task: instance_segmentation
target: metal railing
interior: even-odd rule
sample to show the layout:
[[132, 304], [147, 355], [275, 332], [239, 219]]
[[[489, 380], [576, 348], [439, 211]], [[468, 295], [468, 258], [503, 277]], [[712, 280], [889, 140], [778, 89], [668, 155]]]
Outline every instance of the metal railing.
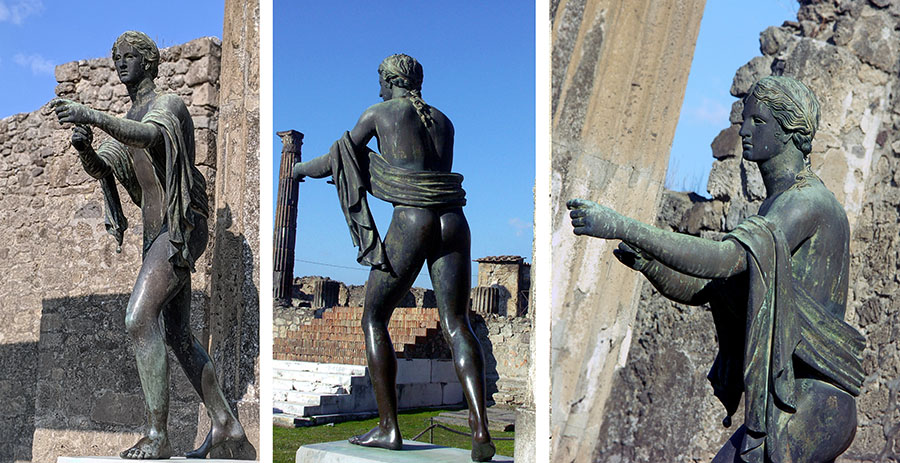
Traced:
[[[436, 427], [450, 432], [456, 434], [469, 437], [473, 437], [471, 433], [464, 432], [453, 429], [440, 423], [435, 423], [433, 417], [424, 420], [425, 424], [428, 425], [424, 430], [411, 439], [417, 440], [427, 432], [430, 432], [429, 439], [429, 443], [434, 443], [433, 439], [434, 435], [433, 431]], [[500, 441], [513, 441], [515, 437], [492, 437], [491, 440]]]

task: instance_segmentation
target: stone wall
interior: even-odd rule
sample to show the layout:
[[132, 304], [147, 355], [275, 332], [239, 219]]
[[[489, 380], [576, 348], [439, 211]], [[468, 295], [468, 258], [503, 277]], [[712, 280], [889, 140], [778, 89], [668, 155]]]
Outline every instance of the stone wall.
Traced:
[[705, 0], [551, 0], [551, 121], [552, 127], [551, 216], [552, 243], [551, 282], [551, 461], [590, 461], [596, 448], [616, 366], [627, 359], [640, 285], [637, 275], [617, 262], [611, 252], [617, 243], [574, 236], [565, 203], [572, 198], [583, 198], [614, 206], [620, 212], [646, 222], [655, 217], [704, 5]]
[[[134, 443], [142, 426], [143, 397], [137, 385], [133, 356], [124, 337], [124, 309], [141, 262], [141, 222], [138, 208], [132, 205], [123, 189], [119, 191], [131, 227], [126, 233], [121, 255], [116, 253], [115, 239], [105, 232], [102, 197], [98, 183], [85, 173], [69, 140], [71, 130], [61, 127], [47, 105], [37, 110], [0, 119], [0, 230], [5, 238], [0, 246], [0, 256], [6, 263], [0, 286], [0, 348], [4, 352], [0, 374], [0, 389], [16, 399], [0, 404], [0, 423], [15, 423], [12, 427], [0, 426], [0, 461], [55, 461], [57, 455], [78, 453], [113, 454]], [[209, 182], [210, 198], [214, 201], [220, 41], [214, 38], [204, 38], [162, 50], [157, 85], [184, 98], [196, 125], [197, 163]], [[109, 57], [66, 63], [56, 68], [57, 94], [121, 117], [129, 103], [124, 86], [119, 83]], [[198, 400], [178, 367], [172, 368], [174, 387], [171, 422], [176, 450], [184, 451], [196, 443]], [[206, 332], [210, 267], [209, 251], [197, 263], [197, 273], [193, 275], [194, 305], [191, 323], [197, 333]], [[95, 147], [106, 136], [95, 129]], [[214, 217], [210, 219], [210, 230], [217, 229]], [[85, 368], [76, 374], [73, 364]]]
[[518, 256], [494, 256], [480, 258], [475, 260], [478, 264], [478, 274], [477, 287], [498, 287], [500, 293], [499, 314], [511, 317], [524, 315], [528, 306], [528, 300], [530, 264], [524, 264], [524, 258]]
[[[891, 135], [900, 129], [900, 77], [900, 2], [888, 0], [801, 1], [797, 20], [768, 28], [760, 34], [760, 54], [736, 72], [731, 93], [741, 97], [757, 79], [773, 73], [795, 77], [809, 85], [821, 102], [821, 121], [810, 158], [812, 167], [845, 207], [851, 226], [851, 273], [847, 320], [867, 337], [863, 366], [867, 376], [857, 404], [859, 425], [853, 446], [837, 461], [850, 462], [900, 461], [900, 407], [900, 353], [897, 342], [900, 320], [900, 287], [898, 283], [900, 227], [900, 143]], [[733, 429], [723, 429], [724, 408], [714, 399], [705, 376], [712, 362], [716, 347], [711, 316], [704, 307], [689, 307], [665, 301], [645, 282], [628, 361], [614, 377], [613, 394], [621, 399], [610, 407], [597, 452], [597, 461], [709, 461], [740, 421], [744, 411], [738, 409]], [[714, 161], [708, 187], [712, 200], [681, 194], [669, 193], [659, 216], [661, 226], [701, 236], [719, 237], [757, 209], [765, 193], [756, 165], [742, 161], [738, 127], [742, 107], [739, 99], [732, 108], [731, 123], [712, 143]]]
[[[531, 399], [526, 398], [526, 383], [530, 369], [529, 354], [532, 330], [530, 317], [508, 317], [493, 315], [485, 317], [470, 312], [471, 325], [483, 348], [489, 397], [497, 404], [504, 406], [520, 406]], [[346, 344], [356, 351], [356, 356], [349, 361], [337, 355], [338, 345], [328, 354], [318, 358], [305, 358], [292, 357], [283, 346], [293, 345], [290, 339], [309, 338], [332, 338], [336, 329], [313, 319], [329, 318], [325, 310], [306, 307], [275, 307], [273, 315], [273, 337], [275, 341], [274, 356], [281, 361], [295, 359], [331, 363], [366, 363], [360, 349], [364, 349], [359, 318], [360, 311], [350, 323], [353, 329], [342, 338], [341, 344]], [[434, 319], [418, 324], [423, 328], [428, 328], [428, 339], [420, 339], [413, 345], [400, 347], [405, 334], [399, 325], [407, 316], [420, 317], [419, 313], [398, 307], [393, 316], [390, 330], [397, 350], [410, 358], [450, 358], [449, 347], [440, 333], [437, 310], [428, 311]], [[298, 280], [297, 290], [311, 289], [313, 279], [322, 277], [305, 277]], [[333, 310], [348, 311], [342, 308]]]

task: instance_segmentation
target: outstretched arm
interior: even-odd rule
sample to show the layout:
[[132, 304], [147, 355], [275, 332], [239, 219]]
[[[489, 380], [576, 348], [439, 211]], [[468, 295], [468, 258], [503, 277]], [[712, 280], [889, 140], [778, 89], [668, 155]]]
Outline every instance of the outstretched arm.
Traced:
[[642, 273], [661, 294], [674, 301], [690, 305], [700, 305], [709, 301], [709, 295], [706, 289], [712, 280], [688, 275], [677, 271], [661, 263], [640, 249], [622, 242], [613, 253], [618, 260], [627, 266]]
[[747, 267], [746, 254], [733, 239], [720, 242], [658, 229], [621, 215], [611, 209], [590, 201], [579, 199], [574, 199], [567, 202], [575, 234], [580, 235], [584, 234], [604, 239], [619, 239], [635, 245], [647, 252], [657, 260], [676, 271], [700, 278], [722, 278], [731, 276], [744, 271]]
[[303, 177], [322, 178], [331, 175], [331, 164], [329, 155], [326, 154], [321, 156], [317, 157], [310, 161], [295, 163], [292, 169], [292, 177], [294, 181], [300, 181]]
[[158, 127], [152, 124], [112, 116], [67, 99], [57, 98], [49, 102], [57, 115], [59, 122], [64, 122], [95, 126], [106, 132], [111, 136], [125, 145], [140, 148], [145, 148], [152, 146], [161, 141], [162, 137]]
[[[331, 162], [328, 154], [317, 157], [310, 161], [297, 163], [292, 167], [292, 177], [295, 182], [305, 177], [322, 178], [331, 175]], [[349, 132], [351, 141], [354, 147], [358, 147], [365, 146], [376, 133], [375, 128], [375, 106], [369, 108], [362, 114], [354, 128]]]

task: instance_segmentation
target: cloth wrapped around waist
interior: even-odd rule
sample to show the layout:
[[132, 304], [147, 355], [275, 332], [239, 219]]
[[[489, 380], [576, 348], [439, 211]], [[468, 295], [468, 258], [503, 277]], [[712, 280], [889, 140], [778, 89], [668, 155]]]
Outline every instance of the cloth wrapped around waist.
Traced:
[[396, 205], [420, 207], [460, 207], [466, 204], [465, 193], [461, 185], [464, 176], [455, 173], [416, 171], [392, 166], [377, 153], [365, 147], [360, 148], [364, 152], [356, 153], [348, 131], [332, 145], [329, 153], [334, 181], [343, 213], [348, 224], [354, 246], [359, 248], [357, 259], [359, 263], [390, 272], [390, 265], [367, 201], [367, 192], [371, 191], [373, 196]]
[[402, 205], [420, 207], [463, 207], [466, 203], [465, 192], [462, 187], [463, 175], [456, 173], [417, 171], [391, 166], [381, 155], [371, 151], [370, 156], [371, 191], [373, 196], [396, 205]]

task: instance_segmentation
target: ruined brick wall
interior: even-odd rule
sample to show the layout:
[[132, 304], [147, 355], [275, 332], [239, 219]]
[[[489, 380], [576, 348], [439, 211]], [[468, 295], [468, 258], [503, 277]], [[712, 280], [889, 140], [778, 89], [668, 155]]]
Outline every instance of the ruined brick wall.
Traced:
[[[761, 54], [737, 71], [731, 91], [736, 97], [745, 94], [754, 81], [768, 74], [785, 74], [807, 83], [821, 102], [821, 121], [810, 158], [812, 167], [846, 208], [851, 226], [851, 273], [847, 320], [868, 338], [863, 363], [867, 377], [857, 402], [859, 425], [854, 443], [838, 462], [900, 462], [900, 409], [897, 401], [900, 390], [900, 353], [897, 342], [900, 323], [900, 288], [897, 277], [900, 266], [900, 186], [900, 143], [894, 135], [900, 127], [900, 77], [900, 2], [889, 0], [801, 1], [797, 20], [764, 30], [760, 35]], [[684, 306], [666, 301], [645, 282], [628, 362], [614, 377], [613, 395], [620, 398], [609, 410], [597, 454], [598, 461], [709, 461], [739, 423], [744, 411], [739, 408], [733, 429], [723, 429], [724, 408], [715, 400], [705, 377], [716, 351], [712, 320], [706, 308]], [[742, 161], [738, 127], [742, 105], [738, 99], [732, 108], [731, 123], [712, 143], [714, 162], [708, 185], [712, 200], [668, 192], [659, 217], [660, 226], [702, 236], [719, 237], [757, 210], [765, 192], [756, 165]]]
[[[131, 204], [124, 190], [119, 191], [131, 228], [127, 231], [121, 255], [116, 253], [115, 239], [105, 232], [102, 196], [98, 183], [85, 173], [69, 140], [71, 130], [62, 128], [47, 105], [36, 111], [0, 118], [0, 229], [4, 238], [0, 247], [0, 257], [5, 262], [0, 287], [0, 388], [4, 396], [17, 398], [0, 403], [0, 461], [53, 461], [61, 454], [114, 454], [135, 442], [143, 422], [143, 398], [124, 331], [124, 310], [141, 261], [141, 222], [138, 208]], [[204, 38], [162, 50], [157, 86], [180, 95], [188, 105], [196, 127], [197, 161], [208, 182], [212, 202], [215, 182], [217, 92], [220, 42], [214, 38]], [[125, 88], [118, 81], [109, 57], [67, 63], [57, 67], [58, 94], [121, 117], [129, 103]], [[182, 451], [193, 445], [197, 431], [198, 399], [171, 357], [173, 388], [170, 423], [176, 449]], [[197, 263], [197, 272], [193, 276], [192, 326], [200, 334], [205, 327], [210, 263], [208, 252]], [[96, 129], [94, 147], [106, 136]]]

